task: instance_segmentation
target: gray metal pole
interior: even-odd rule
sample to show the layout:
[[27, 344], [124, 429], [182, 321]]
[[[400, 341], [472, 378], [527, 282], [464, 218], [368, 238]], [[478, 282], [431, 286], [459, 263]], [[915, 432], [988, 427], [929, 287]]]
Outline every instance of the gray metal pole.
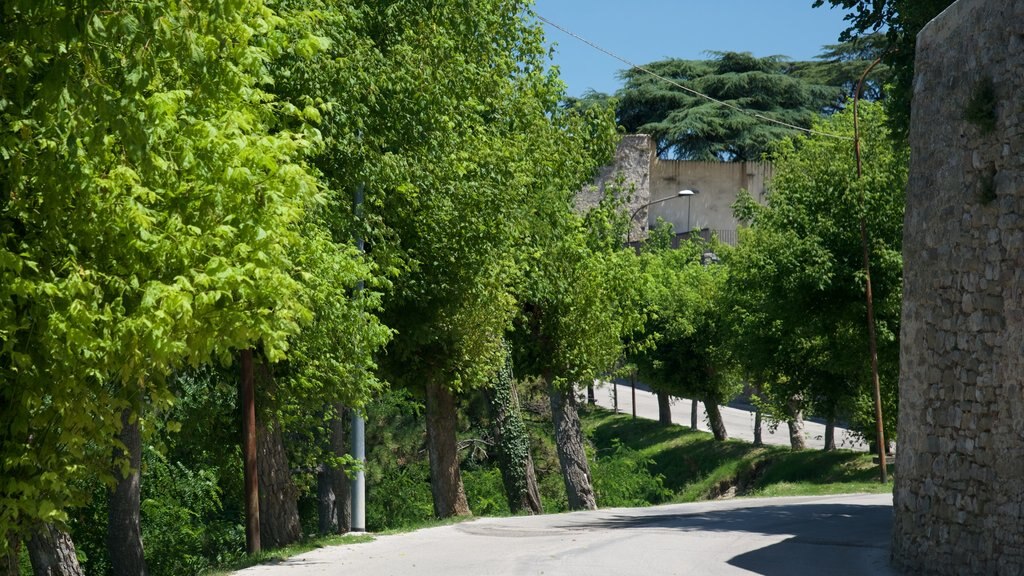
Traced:
[[351, 532], [366, 532], [365, 513], [365, 474], [364, 470], [366, 461], [365, 454], [365, 420], [357, 410], [353, 410], [352, 421], [352, 455], [361, 466], [356, 472], [351, 484], [352, 505], [351, 510]]
[[[351, 532], [366, 532], [365, 515], [365, 420], [359, 410], [353, 409], [352, 414], [352, 456], [360, 466], [351, 482]], [[364, 185], [360, 184], [357, 188], [355, 194], [355, 215], [358, 222], [357, 225], [361, 226], [362, 212], [364, 197]], [[356, 234], [356, 244], [359, 251], [364, 253], [364, 241], [361, 228]], [[362, 291], [365, 283], [360, 279], [356, 289]]]

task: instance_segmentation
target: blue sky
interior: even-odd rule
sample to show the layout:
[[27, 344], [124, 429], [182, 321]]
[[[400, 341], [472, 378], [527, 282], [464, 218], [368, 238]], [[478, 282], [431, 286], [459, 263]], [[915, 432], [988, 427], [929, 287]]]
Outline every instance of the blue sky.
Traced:
[[[840, 32], [845, 29], [844, 12], [827, 7], [812, 8], [813, 0], [535, 0], [535, 12], [555, 23], [637, 64], [643, 64], [669, 57], [692, 59], [706, 58], [705, 51], [747, 51], [757, 56], [784, 55], [796, 60], [810, 59], [819, 54], [823, 45], [836, 43]], [[545, 24], [546, 38], [557, 45], [553, 63], [558, 65], [570, 96], [579, 96], [588, 88], [611, 93], [621, 85], [616, 73], [626, 65]]]

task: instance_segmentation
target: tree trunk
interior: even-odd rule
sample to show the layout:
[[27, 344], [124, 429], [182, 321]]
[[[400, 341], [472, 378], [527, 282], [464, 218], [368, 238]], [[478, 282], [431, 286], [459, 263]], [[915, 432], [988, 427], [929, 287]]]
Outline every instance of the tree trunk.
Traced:
[[691, 413], [690, 424], [691, 430], [698, 431], [698, 418], [699, 404], [697, 399], [691, 399]]
[[111, 563], [112, 573], [119, 575], [133, 575], [144, 576], [148, 574], [144, 553], [141, 531], [140, 486], [141, 455], [142, 450], [140, 426], [137, 414], [133, 414], [133, 409], [124, 409], [121, 414], [121, 429], [117, 438], [124, 446], [124, 450], [117, 446], [112, 451], [113, 475], [116, 483], [108, 498], [107, 548]]
[[656, 393], [658, 402], [659, 416], [659, 424], [667, 426], [672, 424], [671, 404], [669, 395], [666, 392], [658, 391]]
[[466, 497], [459, 467], [459, 459], [456, 435], [456, 425], [457, 419], [454, 396], [438, 378], [430, 378], [426, 386], [426, 420], [431, 486], [435, 515], [440, 518], [470, 515], [470, 511]]
[[571, 388], [562, 390], [551, 385], [552, 379], [547, 377], [555, 434], [555, 438], [559, 459], [567, 494], [569, 508], [573, 510], [592, 510], [597, 508], [594, 490], [591, 481], [589, 466], [585, 453], [582, 429], [577, 410], [575, 394]]
[[836, 449], [835, 436], [836, 420], [834, 416], [829, 416], [826, 423], [824, 438], [824, 444], [823, 451], [835, 451]]
[[530, 448], [530, 441], [522, 417], [520, 404], [512, 373], [511, 358], [510, 353], [506, 358], [505, 366], [498, 372], [491, 388], [486, 392], [493, 416], [493, 433], [495, 438], [497, 463], [501, 472], [510, 510], [514, 514], [525, 512], [540, 515], [543, 511]]
[[797, 451], [806, 449], [802, 403], [802, 396], [796, 395], [789, 398], [787, 405], [789, 416], [788, 425], [792, 451]]
[[[293, 482], [280, 424], [271, 416], [272, 412], [264, 408], [262, 411], [257, 409], [256, 427], [257, 435], [257, 465], [260, 542], [263, 550], [285, 546], [301, 539], [301, 527], [298, 511], [298, 491]], [[255, 380], [258, 393], [262, 399], [273, 393], [276, 387], [271, 366], [264, 361], [257, 361], [255, 365]]]
[[328, 463], [322, 463], [317, 468], [317, 500], [318, 522], [318, 533], [323, 536], [339, 533], [336, 495], [331, 477], [332, 471]]
[[714, 436], [717, 441], [724, 441], [728, 439], [727, 431], [721, 413], [720, 408], [714, 400], [705, 398], [703, 401], [708, 417], [710, 428]]
[[754, 414], [753, 446], [763, 446], [762, 429], [762, 415], [761, 410], [757, 407]]
[[85, 576], [79, 564], [72, 539], [68, 533], [50, 524], [38, 526], [26, 543], [28, 549], [34, 576]]
[[298, 541], [301, 537], [301, 528], [297, 505], [298, 491], [292, 480], [287, 457], [279, 425], [270, 428], [257, 418], [257, 450], [260, 538], [263, 549], [279, 548]]
[[[351, 504], [350, 481], [341, 467], [333, 467], [325, 463], [318, 469], [318, 506], [319, 528], [321, 534], [345, 534], [351, 530]], [[335, 414], [329, 423], [328, 453], [333, 457], [340, 458], [347, 454], [345, 427], [350, 412], [341, 404], [334, 406]]]
[[20, 571], [19, 560], [20, 546], [21, 540], [12, 532], [6, 536], [6, 552], [0, 558], [0, 576], [19, 576]]

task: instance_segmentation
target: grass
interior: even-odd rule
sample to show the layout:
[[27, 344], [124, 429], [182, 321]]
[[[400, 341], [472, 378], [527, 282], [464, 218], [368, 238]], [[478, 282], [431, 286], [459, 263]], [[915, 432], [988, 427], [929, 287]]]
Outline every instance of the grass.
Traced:
[[203, 572], [203, 576], [226, 576], [243, 569], [259, 564], [273, 563], [282, 561], [294, 556], [320, 548], [332, 546], [363, 543], [373, 541], [375, 536], [367, 534], [347, 534], [312, 538], [281, 548], [242, 558], [235, 562], [215, 569]]
[[639, 452], [650, 460], [649, 468], [652, 474], [661, 475], [665, 486], [673, 493], [672, 502], [691, 502], [719, 497], [725, 494], [740, 496], [790, 496], [835, 494], [861, 492], [883, 493], [892, 491], [891, 474], [889, 483], [884, 485], [877, 481], [877, 468], [869, 454], [845, 450], [829, 451], [812, 450], [793, 452], [788, 447], [774, 446], [756, 447], [749, 443], [736, 440], [717, 442], [710, 433], [695, 431], [677, 425], [665, 426], [651, 420], [637, 420], [602, 409], [593, 409], [583, 416], [585, 427], [600, 455], [612, 451], [615, 440]]

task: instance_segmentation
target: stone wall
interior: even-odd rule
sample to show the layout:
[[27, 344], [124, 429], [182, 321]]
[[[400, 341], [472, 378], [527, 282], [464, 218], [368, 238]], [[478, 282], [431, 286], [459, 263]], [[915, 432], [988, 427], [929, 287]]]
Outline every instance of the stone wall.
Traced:
[[[600, 202], [609, 186], [617, 186], [617, 193], [629, 197], [628, 208], [630, 215], [649, 202], [670, 198], [674, 198], [639, 210], [632, 224], [630, 239], [634, 241], [644, 239], [649, 228], [655, 226], [659, 218], [672, 223], [677, 234], [695, 230], [705, 230], [718, 235], [720, 240], [735, 244], [738, 224], [732, 214], [732, 207], [741, 189], [747, 190], [759, 201], [764, 202], [773, 172], [771, 164], [766, 162], [712, 162], [659, 160], [654, 153], [654, 142], [648, 135], [627, 135], [622, 138], [616, 150], [614, 163], [601, 169], [597, 178], [576, 195], [576, 208], [582, 212], [594, 207]], [[699, 191], [697, 195], [679, 197], [678, 192], [684, 189]]]
[[[593, 184], [585, 187], [575, 196], [576, 209], [583, 213], [596, 206], [604, 197], [607, 188], [614, 185], [616, 194], [625, 196], [628, 200], [627, 208], [630, 214], [650, 201], [650, 189], [649, 185], [651, 168], [654, 157], [653, 141], [649, 135], [627, 135], [622, 138], [617, 147], [613, 164], [602, 168]], [[646, 226], [644, 220], [638, 215], [632, 226], [630, 236], [634, 240], [645, 236]], [[641, 209], [641, 214], [647, 213]]]
[[651, 198], [656, 200], [676, 195], [682, 189], [698, 190], [698, 194], [664, 202], [651, 207], [648, 224], [655, 225], [659, 217], [672, 223], [677, 233], [706, 229], [716, 232], [721, 240], [731, 243], [735, 243], [738, 224], [732, 214], [732, 207], [741, 189], [747, 190], [760, 202], [764, 202], [773, 172], [772, 164], [765, 162], [711, 162], [664, 160], [656, 160], [652, 169], [651, 182]]
[[904, 236], [904, 301], [901, 341], [900, 404], [894, 512], [893, 561], [911, 574], [1024, 574], [1024, 0], [960, 0], [927, 26], [918, 37], [911, 135], [912, 153]]

